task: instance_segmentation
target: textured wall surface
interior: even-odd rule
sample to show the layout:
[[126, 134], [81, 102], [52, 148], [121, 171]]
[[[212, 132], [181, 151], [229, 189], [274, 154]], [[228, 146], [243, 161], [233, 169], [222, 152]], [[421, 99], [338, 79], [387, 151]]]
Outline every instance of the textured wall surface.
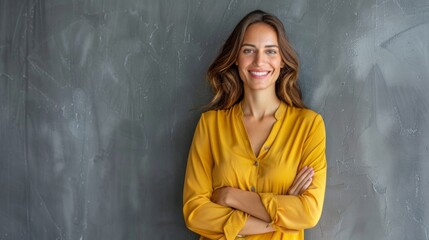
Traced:
[[298, 0], [251, 1], [101, 0], [1, 0], [0, 8], [0, 239], [197, 239], [185, 228], [181, 211], [183, 178], [188, 149], [200, 111], [194, 109], [208, 101], [210, 92], [204, 78], [205, 71], [238, 20], [250, 11], [259, 8], [273, 13], [282, 19], [302, 62], [300, 81], [306, 103], [324, 116], [327, 132], [328, 184], [323, 217], [315, 228], [306, 232], [308, 239], [359, 239], [420, 240], [429, 239], [429, 67], [429, 2], [425, 0]]

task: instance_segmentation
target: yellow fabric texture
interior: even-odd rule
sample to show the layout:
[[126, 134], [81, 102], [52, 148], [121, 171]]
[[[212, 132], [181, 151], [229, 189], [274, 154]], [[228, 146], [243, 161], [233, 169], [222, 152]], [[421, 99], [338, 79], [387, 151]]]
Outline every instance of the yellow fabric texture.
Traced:
[[[275, 239], [304, 240], [304, 229], [310, 228], [316, 225], [321, 215], [323, 205], [326, 182], [325, 129], [322, 117], [311, 110], [292, 107], [282, 102], [275, 113], [276, 121], [257, 158], [251, 147], [243, 121], [243, 114], [240, 103], [227, 110], [210, 111], [203, 113], [197, 125], [189, 154], [184, 185], [184, 202], [183, 211], [187, 227], [202, 237], [199, 239], [236, 239], [237, 235], [244, 225], [249, 215], [241, 211], [219, 205], [210, 201], [211, 194], [216, 189], [227, 186], [258, 193], [273, 222], [276, 231], [272, 233], [246, 236], [248, 240]], [[315, 171], [311, 185], [307, 190], [298, 196], [286, 195], [288, 190], [297, 174], [305, 166], [311, 166]]]

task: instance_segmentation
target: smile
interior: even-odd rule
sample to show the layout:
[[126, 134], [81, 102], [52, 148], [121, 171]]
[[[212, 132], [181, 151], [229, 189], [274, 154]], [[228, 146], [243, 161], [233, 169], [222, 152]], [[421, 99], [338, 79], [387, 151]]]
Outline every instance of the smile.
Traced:
[[262, 76], [266, 76], [271, 72], [269, 71], [249, 71], [250, 74], [256, 76], [260, 77]]

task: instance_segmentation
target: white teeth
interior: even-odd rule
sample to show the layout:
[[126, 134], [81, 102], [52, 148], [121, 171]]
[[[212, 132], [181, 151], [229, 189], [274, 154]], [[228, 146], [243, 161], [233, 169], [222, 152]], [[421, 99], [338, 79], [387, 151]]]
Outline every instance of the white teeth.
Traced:
[[263, 76], [268, 75], [269, 72], [249, 72], [253, 75], [259, 76]]

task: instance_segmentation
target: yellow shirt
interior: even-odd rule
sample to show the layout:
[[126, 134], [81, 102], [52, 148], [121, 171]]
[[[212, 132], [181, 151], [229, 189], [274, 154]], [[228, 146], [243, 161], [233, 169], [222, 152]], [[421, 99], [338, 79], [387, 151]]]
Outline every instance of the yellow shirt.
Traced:
[[[196, 128], [189, 154], [184, 185], [184, 202], [183, 211], [186, 224], [189, 229], [201, 235], [201, 239], [236, 239], [237, 235], [244, 225], [249, 215], [241, 211], [213, 203], [210, 199], [214, 190], [226, 186], [257, 192], [272, 220], [272, 224], [277, 231], [271, 233], [248, 236], [244, 239], [284, 239], [293, 240], [304, 239], [304, 229], [312, 227], [316, 225], [321, 215], [323, 205], [326, 182], [325, 129], [322, 117], [311, 110], [292, 107], [282, 102], [275, 114], [276, 121], [258, 156], [254, 154], [243, 123], [243, 114], [240, 103], [227, 110], [210, 111], [203, 113]], [[311, 166], [315, 171], [312, 182], [308, 189], [298, 196], [287, 195], [287, 192], [299, 170], [305, 166]]]

